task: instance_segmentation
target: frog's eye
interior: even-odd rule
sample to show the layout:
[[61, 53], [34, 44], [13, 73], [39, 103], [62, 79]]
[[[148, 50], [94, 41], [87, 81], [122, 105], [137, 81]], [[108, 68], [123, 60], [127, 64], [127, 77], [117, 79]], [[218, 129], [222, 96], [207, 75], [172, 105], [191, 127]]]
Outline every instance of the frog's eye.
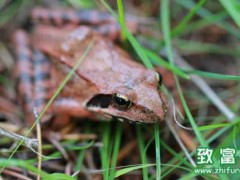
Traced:
[[132, 103], [127, 96], [120, 94], [116, 93], [118, 94], [114, 94], [113, 99], [114, 103], [119, 107], [122, 108], [131, 108], [129, 107], [133, 104]]
[[163, 79], [161, 74], [157, 72], [156, 73], [156, 77], [158, 81], [158, 83], [161, 87]]

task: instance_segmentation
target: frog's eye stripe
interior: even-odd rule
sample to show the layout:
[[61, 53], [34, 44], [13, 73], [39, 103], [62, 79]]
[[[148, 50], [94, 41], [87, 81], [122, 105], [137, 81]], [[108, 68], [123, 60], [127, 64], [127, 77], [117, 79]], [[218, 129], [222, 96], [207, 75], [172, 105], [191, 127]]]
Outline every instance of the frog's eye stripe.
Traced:
[[95, 107], [108, 108], [111, 103], [112, 96], [110, 95], [103, 94], [100, 94], [96, 95], [89, 100], [86, 105], [88, 106], [86, 107]]

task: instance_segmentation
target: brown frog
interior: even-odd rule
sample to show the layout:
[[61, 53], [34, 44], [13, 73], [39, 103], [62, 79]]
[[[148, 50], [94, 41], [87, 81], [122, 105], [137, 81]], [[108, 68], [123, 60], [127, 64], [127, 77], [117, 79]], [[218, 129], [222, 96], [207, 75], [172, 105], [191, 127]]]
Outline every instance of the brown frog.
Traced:
[[[46, 23], [35, 26], [29, 36], [24, 30], [17, 30], [14, 35], [15, 48], [17, 57], [16, 74], [18, 81], [19, 100], [24, 110], [28, 121], [32, 123], [34, 119], [32, 113], [32, 108], [36, 107], [40, 112], [54, 92], [59, 86], [68, 73], [75, 65], [77, 61], [82, 55], [91, 42], [94, 41], [92, 48], [69, 81], [64, 87], [47, 112], [41, 122], [45, 122], [53, 115], [66, 115], [84, 118], [109, 120], [115, 118], [121, 121], [126, 120], [130, 122], [152, 123], [160, 121], [165, 118], [167, 111], [166, 97], [159, 90], [159, 86], [162, 82], [162, 76], [153, 70], [148, 70], [142, 65], [132, 60], [128, 54], [117, 46], [108, 38], [99, 33], [99, 29], [102, 33], [102, 28], [93, 29], [87, 26], [80, 25], [82, 21], [80, 16], [79, 24], [77, 23], [72, 11], [65, 11], [65, 15], [61, 15], [60, 11], [49, 11], [37, 8], [33, 13], [33, 18]], [[55, 26], [46, 25], [47, 17], [50, 17], [51, 21], [56, 21]], [[111, 27], [114, 21], [110, 16], [111, 26], [105, 23], [103, 27]], [[71, 17], [74, 17], [74, 25], [70, 25]], [[65, 21], [61, 21], [59, 16], [65, 17]], [[114, 35], [119, 27], [114, 24], [115, 30]], [[66, 12], [72, 12], [71, 16], [66, 14]], [[98, 24], [96, 19], [94, 24]], [[107, 34], [105, 30], [103, 34]]]

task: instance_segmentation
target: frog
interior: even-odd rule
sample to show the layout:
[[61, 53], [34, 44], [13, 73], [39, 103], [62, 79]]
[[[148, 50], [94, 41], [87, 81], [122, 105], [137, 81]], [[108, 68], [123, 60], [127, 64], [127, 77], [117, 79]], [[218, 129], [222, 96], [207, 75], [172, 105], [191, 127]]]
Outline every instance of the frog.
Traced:
[[[16, 60], [15, 76], [17, 80], [17, 89], [19, 97], [18, 101], [22, 108], [27, 121], [32, 124], [35, 119], [31, 109], [36, 108], [38, 112], [42, 111], [51, 97], [77, 62], [83, 55], [90, 42], [94, 42], [90, 50], [70, 79], [63, 88], [41, 119], [41, 123], [49, 122], [53, 117], [57, 118], [62, 116], [75, 117], [82, 119], [105, 120], [109, 121], [113, 119], [135, 123], [156, 123], [164, 120], [168, 112], [166, 97], [159, 87], [162, 85], [163, 79], [162, 75], [153, 69], [148, 69], [140, 63], [135, 61], [128, 53], [112, 40], [120, 37], [120, 27], [116, 21], [110, 14], [94, 11], [77, 12], [72, 10], [58, 10], [41, 8], [37, 7], [32, 12], [32, 17], [34, 24], [30, 33], [22, 29], [17, 29], [14, 33], [13, 38]], [[126, 24], [132, 32], [137, 29], [130, 19]], [[94, 27], [89, 26], [92, 22]]]

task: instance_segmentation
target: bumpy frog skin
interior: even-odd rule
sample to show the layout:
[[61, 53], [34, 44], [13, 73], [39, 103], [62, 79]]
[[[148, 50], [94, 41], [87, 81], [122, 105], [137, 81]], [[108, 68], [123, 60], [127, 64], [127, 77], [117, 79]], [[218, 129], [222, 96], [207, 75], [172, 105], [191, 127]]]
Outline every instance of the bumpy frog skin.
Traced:
[[[70, 116], [74, 116], [93, 119], [109, 119], [116, 118], [121, 121], [126, 120], [130, 122], [152, 123], [160, 121], [165, 118], [167, 111], [166, 98], [159, 90], [161, 78], [159, 74], [152, 70], [147, 69], [130, 58], [128, 54], [114, 44], [112, 41], [89, 28], [85, 26], [80, 26], [76, 28], [71, 27], [62, 29], [45, 25], [38, 25], [34, 30], [32, 34], [28, 36], [24, 31], [18, 30], [15, 34], [15, 41], [17, 48], [17, 55], [20, 60], [17, 65], [17, 71], [16, 75], [20, 78], [18, 88], [20, 92], [22, 103], [29, 103], [23, 106], [29, 121], [33, 121], [30, 108], [34, 106], [38, 108], [38, 112], [42, 110], [46, 102], [61, 83], [68, 73], [75, 65], [77, 61], [82, 55], [93, 39], [94, 41], [93, 46], [70, 80], [63, 89], [48, 111], [46, 116], [53, 114], [66, 114]], [[26, 50], [28, 46], [33, 46], [35, 50], [33, 54]], [[36, 56], [36, 66], [31, 62], [26, 60]], [[29, 74], [29, 76], [35, 76], [33, 81], [27, 80], [25, 74]], [[25, 87], [32, 89], [32, 92], [26, 92]], [[31, 69], [26, 72], [26, 64]], [[37, 74], [45, 75], [37, 79]], [[43, 119], [45, 122], [48, 118]]]

